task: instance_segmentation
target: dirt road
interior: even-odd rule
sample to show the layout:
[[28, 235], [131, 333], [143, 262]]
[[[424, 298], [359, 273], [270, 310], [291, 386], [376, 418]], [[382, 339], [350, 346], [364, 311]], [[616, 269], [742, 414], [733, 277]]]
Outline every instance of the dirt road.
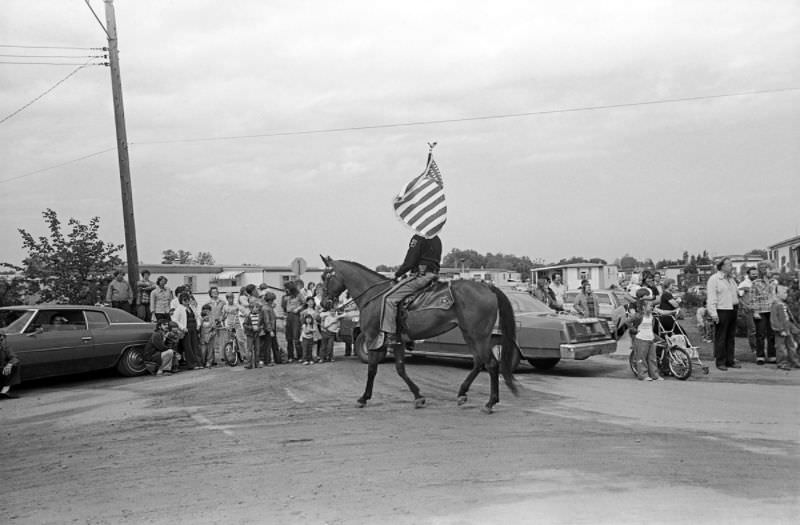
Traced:
[[109, 375], [26, 386], [20, 399], [0, 403], [3, 459], [0, 468], [0, 522], [16, 524], [261, 523], [290, 524], [682, 523], [795, 523], [800, 512], [800, 430], [797, 399], [800, 394], [800, 376], [748, 364], [740, 371], [710, 374], [692, 381], [636, 382], [623, 360], [598, 356], [582, 363], [563, 362], [551, 372], [539, 373], [527, 368], [516, 374], [522, 390], [516, 399], [503, 389], [496, 413], [487, 417], [478, 409], [488, 396], [488, 379], [484, 373], [476, 380], [467, 406], [457, 407], [454, 393], [468, 369], [442, 361], [413, 361], [408, 371], [428, 398], [428, 408], [414, 410], [408, 391], [389, 363], [380, 368], [373, 401], [362, 410], [353, 403], [364, 387], [365, 366], [351, 358], [311, 366], [289, 365], [253, 370], [231, 368], [181, 373], [171, 377], [120, 378]]

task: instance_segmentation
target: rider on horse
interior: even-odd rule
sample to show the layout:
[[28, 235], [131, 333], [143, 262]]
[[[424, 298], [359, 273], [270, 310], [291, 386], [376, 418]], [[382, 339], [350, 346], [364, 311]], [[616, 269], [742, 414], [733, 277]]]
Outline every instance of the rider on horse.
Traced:
[[[386, 293], [381, 322], [381, 329], [385, 334], [385, 344], [394, 344], [398, 342], [396, 325], [398, 304], [405, 298], [414, 293], [425, 288], [432, 282], [438, 278], [442, 253], [442, 246], [440, 238], [436, 236], [429, 239], [421, 235], [415, 234], [410, 240], [408, 250], [404, 261], [395, 273], [395, 277], [400, 282]], [[408, 272], [408, 276], [402, 279]]]

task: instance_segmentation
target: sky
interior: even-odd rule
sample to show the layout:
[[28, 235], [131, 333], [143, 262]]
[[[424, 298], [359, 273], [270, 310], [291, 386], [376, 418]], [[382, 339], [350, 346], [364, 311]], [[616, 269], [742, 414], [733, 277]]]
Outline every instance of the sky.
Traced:
[[[115, 5], [139, 260], [158, 264], [165, 249], [210, 252], [220, 264], [287, 265], [297, 256], [318, 267], [320, 254], [375, 265], [401, 263], [411, 232], [393, 216], [392, 197], [425, 167], [430, 141], [445, 184], [449, 220], [441, 233], [445, 254], [455, 248], [516, 255], [546, 262], [572, 257], [675, 259], [683, 253], [738, 254], [800, 234], [800, 3], [793, 1], [436, 1], [432, 2], [116, 0]], [[25, 255], [18, 227], [38, 236], [47, 233], [41, 214], [47, 207], [85, 223], [98, 215], [103, 240], [122, 244], [124, 236], [110, 75], [107, 66], [83, 67], [40, 99], [0, 124], [0, 261], [19, 263]], [[83, 0], [1, 0], [0, 46], [103, 47], [107, 36]], [[69, 74], [76, 66], [0, 64], [0, 120], [20, 109]], [[33, 55], [86, 55], [89, 51], [0, 47], [1, 61], [46, 61]], [[89, 1], [105, 24], [103, 1]], [[83, 63], [89, 59], [51, 59], [55, 62]]]

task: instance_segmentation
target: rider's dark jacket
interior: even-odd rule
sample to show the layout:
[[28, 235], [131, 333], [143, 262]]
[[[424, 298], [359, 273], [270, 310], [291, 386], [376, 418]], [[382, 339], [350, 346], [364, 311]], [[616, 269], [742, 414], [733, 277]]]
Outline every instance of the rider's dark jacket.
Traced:
[[424, 267], [424, 272], [438, 273], [440, 269], [440, 264], [442, 253], [442, 246], [440, 238], [436, 236], [430, 239], [424, 237], [419, 235], [414, 235], [410, 241], [408, 250], [404, 261], [395, 273], [395, 277], [400, 277], [410, 271], [414, 273], [419, 273]]

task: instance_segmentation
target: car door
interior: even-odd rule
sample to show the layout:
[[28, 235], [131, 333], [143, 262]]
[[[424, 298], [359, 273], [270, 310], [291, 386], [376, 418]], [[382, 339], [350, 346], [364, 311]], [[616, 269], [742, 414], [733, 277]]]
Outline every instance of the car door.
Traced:
[[23, 333], [18, 336], [14, 342], [14, 348], [20, 358], [23, 378], [44, 377], [69, 374], [82, 371], [87, 356], [91, 355], [93, 348], [92, 338], [80, 310], [62, 310], [57, 308], [39, 309]]
[[96, 368], [109, 368], [114, 366], [119, 358], [123, 346], [121, 342], [125, 334], [125, 328], [118, 325], [116, 329], [110, 322], [105, 313], [99, 310], [86, 309], [84, 312], [94, 343], [94, 348], [93, 363]]

